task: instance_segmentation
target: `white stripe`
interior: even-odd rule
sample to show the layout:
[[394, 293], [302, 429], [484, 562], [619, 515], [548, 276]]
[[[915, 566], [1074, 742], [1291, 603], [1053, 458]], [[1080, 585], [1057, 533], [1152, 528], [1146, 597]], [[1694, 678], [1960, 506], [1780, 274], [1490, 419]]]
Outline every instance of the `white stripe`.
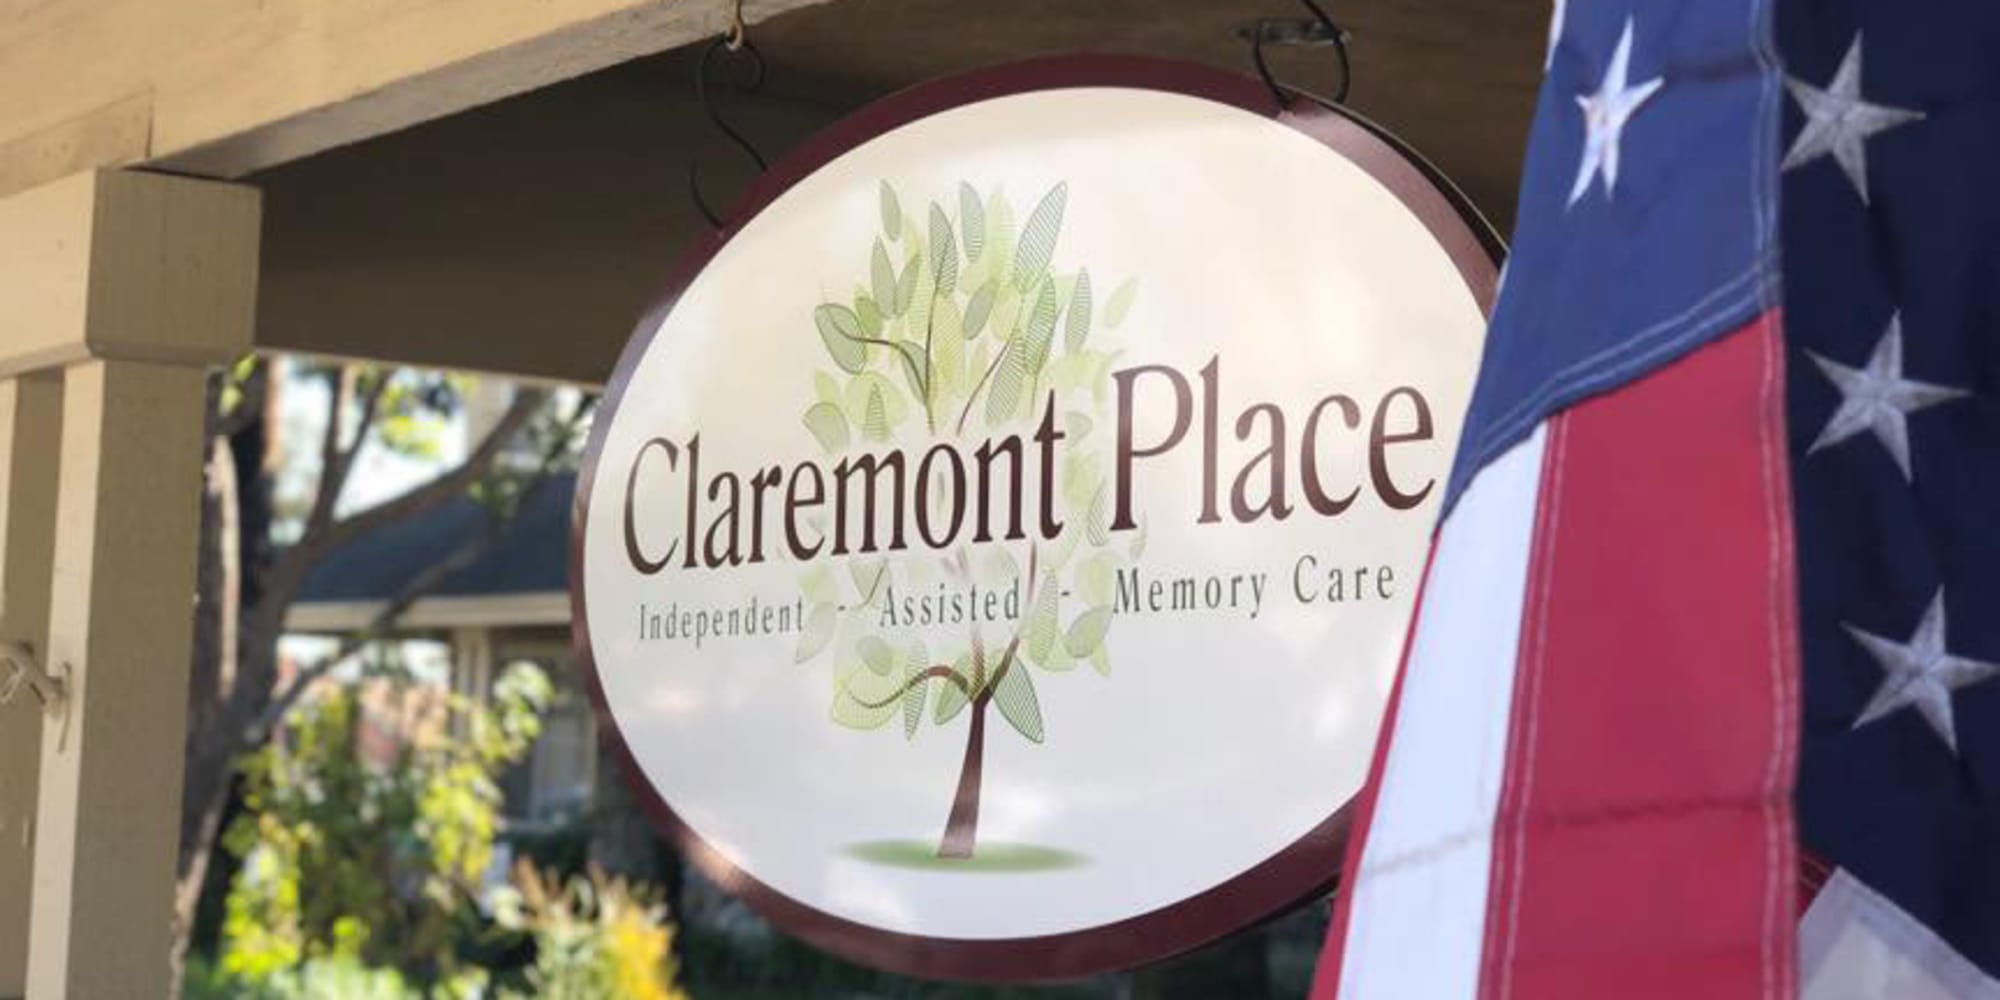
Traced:
[[1342, 998], [1473, 997], [1476, 993], [1485, 928], [1494, 815], [1504, 773], [1520, 625], [1543, 459], [1544, 425], [1478, 473], [1441, 529], [1407, 665], [1384, 775], [1357, 876], [1348, 881], [1353, 895], [1339, 985]]
[[2000, 982], [1980, 970], [1919, 921], [1842, 869], [1830, 879], [1809, 908], [1800, 925], [1801, 996], [1807, 1000], [1839, 1000], [1894, 997], [1898, 1000], [1964, 1000], [2000, 998]]

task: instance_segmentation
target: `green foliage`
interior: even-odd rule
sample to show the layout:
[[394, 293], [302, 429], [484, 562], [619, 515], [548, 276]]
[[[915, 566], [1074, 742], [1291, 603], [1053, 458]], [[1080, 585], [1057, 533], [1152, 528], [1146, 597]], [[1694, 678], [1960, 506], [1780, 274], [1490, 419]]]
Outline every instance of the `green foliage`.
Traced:
[[524, 863], [516, 866], [512, 891], [503, 896], [495, 910], [502, 925], [532, 935], [537, 957], [527, 976], [534, 996], [551, 1000], [593, 1000], [615, 997], [625, 1000], [686, 1000], [675, 984], [676, 968], [671, 948], [672, 930], [665, 908], [644, 891], [593, 868], [586, 876], [565, 881]]
[[183, 1000], [415, 1000], [422, 995], [393, 970], [370, 968], [350, 956], [315, 959], [257, 980], [232, 975], [196, 956], [190, 959], [182, 990]]
[[[1104, 469], [1111, 441], [1091, 436], [1090, 411], [1104, 404], [1117, 349], [1101, 331], [1122, 325], [1135, 297], [1135, 283], [1127, 278], [1100, 307], [1089, 272], [1063, 269], [1058, 258], [1069, 195], [1064, 182], [1042, 193], [1017, 231], [1012, 203], [997, 189], [983, 196], [970, 182], [913, 216], [886, 180], [879, 186], [882, 232], [868, 242], [867, 286], [856, 290], [853, 309], [837, 301], [820, 304], [813, 317], [833, 369], [818, 371], [802, 422], [826, 454], [972, 433], [1021, 433], [1053, 399], [1062, 415], [1065, 442], [1062, 536], [1010, 555], [1004, 546], [963, 544], [939, 562], [849, 559], [847, 580], [819, 569], [809, 572], [800, 589], [810, 608], [795, 654], [800, 664], [828, 655], [834, 660], [832, 722], [864, 731], [899, 723], [906, 738], [914, 739], [925, 717], [942, 727], [972, 704], [992, 703], [1017, 734], [1036, 743], [1044, 739], [1044, 721], [1030, 669], [1064, 673], [1085, 662], [1108, 674], [1114, 572], [1127, 553], [1111, 551]], [[972, 634], [908, 658], [893, 647], [902, 639], [877, 634], [877, 596], [891, 586], [917, 590], [943, 583], [1016, 591], [1024, 613], [1015, 633], [978, 644]], [[934, 504], [949, 501], [948, 489], [934, 489]]]
[[419, 458], [435, 458], [439, 455], [443, 433], [451, 416], [459, 411], [471, 389], [472, 378], [466, 375], [369, 366], [362, 368], [358, 378], [357, 395], [365, 398], [375, 391], [381, 392], [376, 408], [376, 427], [379, 443], [393, 452]]
[[235, 415], [244, 398], [245, 387], [256, 374], [263, 363], [261, 356], [252, 353], [244, 355], [233, 362], [224, 376], [218, 401], [217, 415], [225, 419]]
[[328, 961], [399, 970], [426, 988], [456, 990], [482, 977], [459, 960], [456, 947], [480, 927], [475, 895], [491, 859], [501, 797], [495, 778], [504, 768], [525, 757], [553, 692], [546, 676], [530, 665], [516, 664], [496, 681], [490, 705], [397, 684], [339, 687], [294, 709], [282, 734], [244, 761], [246, 813], [228, 830], [224, 846], [243, 860], [228, 893], [220, 973], [255, 988], [270, 988], [309, 963]]

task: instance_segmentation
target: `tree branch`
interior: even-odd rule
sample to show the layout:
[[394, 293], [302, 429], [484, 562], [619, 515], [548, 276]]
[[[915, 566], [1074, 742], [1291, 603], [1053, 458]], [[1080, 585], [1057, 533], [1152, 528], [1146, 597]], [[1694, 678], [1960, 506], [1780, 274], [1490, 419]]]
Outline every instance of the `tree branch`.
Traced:
[[441, 560], [429, 566], [408, 581], [376, 614], [365, 627], [346, 636], [332, 654], [301, 670], [287, 687], [274, 697], [251, 727], [250, 738], [252, 745], [261, 743], [296, 703], [310, 685], [349, 660], [371, 643], [383, 637], [416, 602], [457, 572], [473, 564], [490, 546], [498, 531], [487, 530], [470, 538]]
[[867, 701], [853, 694], [850, 685], [843, 685], [843, 692], [864, 708], [878, 709], [890, 706], [899, 700], [917, 685], [932, 679], [945, 679], [960, 690], [969, 699], [974, 697], [974, 691], [968, 682], [951, 666], [939, 664], [928, 668], [911, 677], [892, 693], [879, 701]]
[[328, 524], [315, 536], [310, 533], [302, 537], [294, 550], [310, 561], [354, 538], [389, 524], [421, 515], [444, 506], [485, 477], [505, 447], [533, 416], [546, 398], [540, 390], [521, 390], [494, 427], [462, 462], [428, 482], [392, 499]]
[[[513, 524], [519, 513], [519, 505], [510, 515], [490, 517], [484, 529], [409, 580], [390, 598], [364, 628], [346, 636], [332, 654], [299, 672], [290, 685], [274, 697], [250, 729], [252, 742], [261, 742], [311, 685], [370, 645], [390, 633], [398, 620], [417, 602], [456, 573], [474, 564]], [[545, 486], [562, 464], [573, 434], [595, 403], [586, 396], [578, 404], [545, 449], [538, 464], [520, 493], [524, 501]], [[541, 401], [541, 393], [534, 393], [523, 411], [523, 401], [532, 394], [524, 391], [475, 453], [512, 436], [512, 429], [518, 429]], [[496, 444], [481, 466], [489, 468], [499, 449]], [[370, 510], [375, 512], [398, 502], [393, 500]], [[521, 419], [509, 421], [519, 410]], [[438, 480], [422, 488], [431, 489]]]
[[956, 433], [963, 434], [966, 421], [974, 404], [1008, 353], [1008, 342], [1002, 342], [1002, 347], [982, 376], [972, 389], [962, 410], [956, 426]]
[[[381, 403], [391, 380], [385, 372], [364, 390], [360, 391], [361, 371], [360, 366], [348, 365], [340, 370], [329, 404], [327, 424], [322, 440], [321, 467], [313, 504], [301, 536], [308, 539], [321, 532], [332, 522], [339, 500], [345, 489], [356, 461], [378, 417]], [[357, 391], [359, 396], [355, 431], [349, 444], [341, 444], [341, 424], [348, 407], [355, 402]]]

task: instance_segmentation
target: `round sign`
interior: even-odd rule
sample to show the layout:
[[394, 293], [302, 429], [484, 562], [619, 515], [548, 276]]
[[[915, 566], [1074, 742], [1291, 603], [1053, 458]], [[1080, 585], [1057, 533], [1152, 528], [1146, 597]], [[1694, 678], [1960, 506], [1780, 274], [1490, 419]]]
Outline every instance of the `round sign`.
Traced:
[[869, 107], [816, 139], [763, 179], [739, 225], [695, 252], [625, 350], [593, 432], [577, 499], [572, 577], [575, 640], [613, 742], [657, 821], [713, 876], [784, 928], [860, 961], [913, 974], [976, 979], [1050, 979], [1133, 965], [1194, 947], [1325, 890], [1338, 869], [1350, 802], [1364, 782], [1480, 352], [1495, 267], [1480, 225], [1423, 166], [1366, 125], [1328, 108], [1283, 110], [1252, 81], [1180, 64], [1098, 57], [1040, 61], [929, 84]]

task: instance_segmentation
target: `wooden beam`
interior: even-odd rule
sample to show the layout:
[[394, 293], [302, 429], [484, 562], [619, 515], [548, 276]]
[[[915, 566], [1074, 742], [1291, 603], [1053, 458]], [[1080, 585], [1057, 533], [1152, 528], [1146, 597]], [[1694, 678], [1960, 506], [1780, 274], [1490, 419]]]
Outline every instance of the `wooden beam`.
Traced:
[[[0, 7], [0, 186], [0, 196], [86, 168], [131, 162], [131, 137], [144, 136], [143, 157], [191, 171], [232, 176], [449, 114], [721, 32], [730, 23], [732, 0], [51, 0]], [[748, 0], [744, 16], [751, 22], [820, 0]], [[143, 130], [129, 119], [129, 101], [149, 108]], [[115, 127], [98, 116], [119, 107]]]
[[146, 158], [151, 150], [152, 94], [144, 91], [41, 130], [0, 143], [0, 194], [27, 190], [49, 181], [98, 168], [135, 164]]
[[[62, 382], [52, 375], [0, 380], [0, 641], [24, 643], [36, 651], [46, 650], [54, 533], [54, 513], [61, 424]], [[42, 711], [32, 697], [0, 706], [0, 998], [25, 995], [32, 854]]]
[[256, 284], [258, 197], [256, 190], [236, 185], [128, 171], [100, 171], [71, 177], [0, 201], [0, 377], [101, 357], [207, 364], [227, 361], [247, 351]]

